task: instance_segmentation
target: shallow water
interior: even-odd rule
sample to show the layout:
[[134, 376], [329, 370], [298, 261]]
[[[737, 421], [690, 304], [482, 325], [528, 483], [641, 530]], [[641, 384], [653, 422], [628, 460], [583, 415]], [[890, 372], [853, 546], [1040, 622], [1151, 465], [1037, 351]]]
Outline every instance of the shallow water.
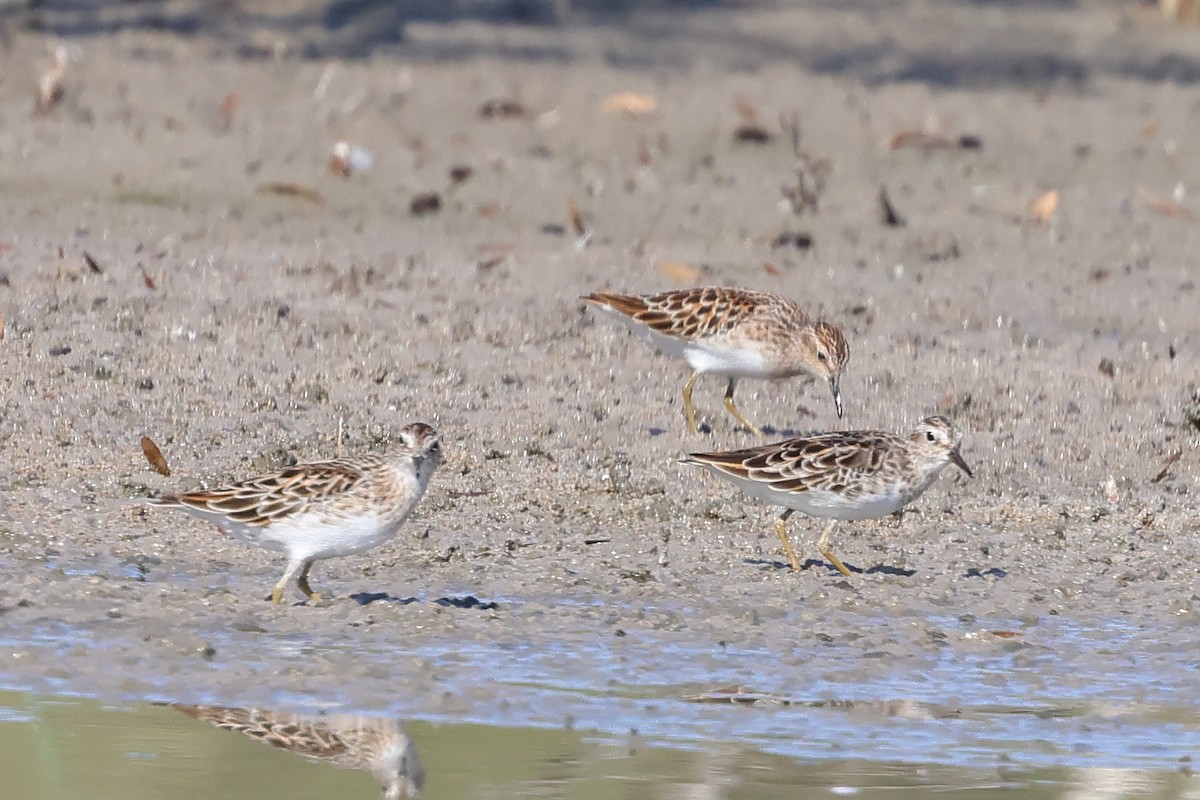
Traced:
[[[895, 648], [714, 646], [667, 634], [575, 638], [557, 643], [538, 636], [489, 642], [433, 640], [414, 651], [401, 652], [388, 636], [359, 635], [320, 646], [283, 637], [263, 639], [257, 649], [210, 630], [220, 652], [237, 652], [249, 670], [301, 671], [312, 659], [352, 659], [359, 675], [343, 686], [313, 685], [309, 692], [252, 686], [223, 701], [220, 688], [203, 688], [206, 703], [250, 701], [284, 711], [335, 711], [403, 717], [428, 774], [424, 797], [552, 795], [578, 797], [630, 795], [761, 797], [842, 794], [869, 796], [909, 789], [964, 795], [985, 791], [1017, 797], [1200, 797], [1200, 780], [1190, 777], [1191, 760], [1200, 750], [1200, 702], [1186, 684], [1198, 675], [1194, 632], [1185, 626], [1167, 631], [1116, 621], [1095, 628], [1057, 617], [1004, 630], [968, 618], [926, 619], [923, 624], [940, 646]], [[139, 699], [172, 700], [191, 679], [205, 687], [203, 674], [144, 675], [112, 705], [43, 693], [89, 691], [78, 678], [48, 671], [43, 682], [0, 678], [7, 685], [44, 692], [0, 694], [0, 750], [21, 797], [244, 797], [269, 773], [270, 796], [376, 796], [371, 776], [315, 765]], [[65, 624], [1, 643], [46, 666], [78, 659], [88, 639], [83, 631]], [[398, 689], [413, 664], [434, 683], [423, 691]]]
[[[1003, 762], [992, 768], [971, 768], [932, 762], [838, 757], [796, 758], [774, 754], [739, 739], [694, 741], [687, 746], [653, 736], [604, 734], [564, 728], [522, 728], [409, 720], [405, 724], [426, 774], [423, 798], [550, 796], [588, 798], [627, 797], [887, 797], [916, 791], [949, 797], [998, 796], [1026, 798], [1077, 797], [1195, 797], [1200, 787], [1179, 768], [1135, 769], [1065, 766], [1025, 769]], [[0, 742], [7, 796], [30, 799], [76, 797], [131, 800], [138, 798], [341, 797], [379, 797], [374, 778], [364, 770], [342, 769], [264, 746], [247, 737], [186, 716], [171, 707], [140, 704], [112, 706], [89, 700], [0, 693]]]

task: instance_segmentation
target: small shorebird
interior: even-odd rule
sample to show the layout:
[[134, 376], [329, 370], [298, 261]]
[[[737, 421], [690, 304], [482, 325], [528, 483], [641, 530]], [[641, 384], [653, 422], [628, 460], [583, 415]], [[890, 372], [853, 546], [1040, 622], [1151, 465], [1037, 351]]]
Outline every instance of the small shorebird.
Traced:
[[845, 431], [824, 433], [736, 451], [688, 454], [681, 462], [702, 465], [761, 501], [786, 507], [774, 526], [794, 572], [801, 566], [788, 538], [784, 523], [794, 511], [831, 520], [817, 542], [817, 550], [845, 576], [852, 574], [828, 547], [829, 536], [837, 520], [879, 519], [897, 511], [922, 494], [951, 462], [972, 478], [972, 473], [959, 452], [962, 434], [946, 417], [933, 416], [923, 419], [907, 437], [884, 431]]
[[423, 767], [413, 743], [400, 721], [388, 718], [377, 718], [346, 714], [312, 715], [289, 714], [254, 708], [230, 708], [174, 704], [172, 707], [192, 718], [208, 722], [219, 728], [237, 732], [282, 750], [290, 751], [314, 761], [328, 763], [341, 768], [370, 771], [380, 783], [384, 800], [396, 800], [415, 797], [423, 786], [425, 776]]
[[314, 561], [365, 552], [392, 538], [418, 503], [443, 455], [435, 429], [423, 423], [412, 423], [400, 430], [400, 442], [387, 454], [301, 464], [223, 487], [169, 495], [150, 501], [155, 505], [181, 509], [197, 517], [216, 523], [225, 534], [247, 543], [286, 554], [289, 560], [284, 574], [271, 593], [272, 602], [280, 605], [284, 588], [293, 580], [310, 602], [319, 603], [323, 598], [308, 585], [308, 573]]
[[827, 322], [814, 320], [792, 301], [772, 293], [732, 288], [705, 287], [645, 295], [635, 295], [600, 292], [580, 297], [619, 320], [637, 335], [668, 354], [684, 358], [695, 371], [683, 387], [684, 411], [691, 433], [698, 431], [691, 393], [700, 375], [711, 372], [728, 378], [724, 406], [740, 422], [760, 437], [764, 433], [739, 410], [734, 401], [734, 392], [739, 378], [784, 379], [806, 372], [829, 382], [839, 419], [844, 414], [839, 379], [849, 358], [849, 347], [840, 329]]

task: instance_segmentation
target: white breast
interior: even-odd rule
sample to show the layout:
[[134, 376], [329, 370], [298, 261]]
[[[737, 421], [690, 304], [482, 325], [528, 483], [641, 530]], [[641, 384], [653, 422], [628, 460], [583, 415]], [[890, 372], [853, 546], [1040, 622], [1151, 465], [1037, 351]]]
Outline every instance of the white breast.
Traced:
[[392, 537], [404, 522], [404, 516], [383, 517], [376, 513], [362, 513], [351, 516], [333, 516], [316, 512], [310, 512], [276, 522], [265, 528], [260, 528], [251, 543], [288, 554], [290, 558], [319, 559], [343, 556], [364, 552], [383, 543]]
[[696, 372], [709, 372], [736, 378], [767, 378], [772, 376], [772, 371], [760, 353], [752, 349], [731, 347], [718, 338], [686, 344], [684, 351], [684, 357]]

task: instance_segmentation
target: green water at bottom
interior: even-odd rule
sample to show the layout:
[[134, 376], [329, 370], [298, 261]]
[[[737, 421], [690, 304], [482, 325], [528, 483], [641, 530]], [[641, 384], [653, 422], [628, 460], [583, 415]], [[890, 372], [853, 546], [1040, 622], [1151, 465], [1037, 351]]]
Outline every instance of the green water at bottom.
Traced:
[[[846, 796], [864, 798], [908, 796], [1038, 798], [1200, 797], [1200, 777], [1192, 778], [1186, 768], [1160, 771], [1092, 768], [982, 769], [865, 760], [798, 760], [727, 742], [677, 744], [641, 741], [637, 736], [615, 737], [574, 730], [435, 723], [412, 720], [404, 724], [427, 774], [421, 797], [430, 799], [543, 797], [613, 800], [644, 798], [808, 798]], [[163, 705], [108, 706], [91, 700], [0, 692], [0, 797], [27, 800], [215, 800], [253, 797], [257, 800], [320, 798], [380, 798], [379, 784], [369, 772], [339, 767], [267, 746], [237, 731], [224, 730]]]

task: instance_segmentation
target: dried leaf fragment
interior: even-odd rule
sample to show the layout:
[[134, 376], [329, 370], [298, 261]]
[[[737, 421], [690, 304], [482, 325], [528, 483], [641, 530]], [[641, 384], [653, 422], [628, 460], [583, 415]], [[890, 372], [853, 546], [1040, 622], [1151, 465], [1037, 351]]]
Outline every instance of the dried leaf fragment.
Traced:
[[686, 285], [695, 283], [701, 274], [700, 270], [694, 267], [684, 263], [670, 260], [662, 260], [657, 265], [658, 270], [670, 279], [678, 283]]
[[773, 138], [772, 134], [760, 125], [751, 123], [741, 125], [735, 130], [734, 137], [735, 141], [739, 142], [759, 144], [765, 144], [770, 142]]
[[415, 216], [419, 216], [439, 211], [441, 208], [441, 200], [440, 195], [436, 192], [428, 192], [415, 195], [410, 202], [410, 213]]
[[577, 236], [582, 237], [587, 234], [587, 227], [583, 219], [582, 215], [574, 201], [568, 200], [567, 207], [567, 216], [572, 228]]
[[774, 238], [771, 243], [772, 249], [788, 246], [793, 247], [798, 250], [808, 250], [813, 246], [814, 242], [813, 237], [809, 234], [804, 232], [790, 231], [783, 231]]
[[476, 267], [479, 272], [487, 272], [491, 270], [506, 261], [508, 257], [504, 255], [497, 255], [482, 259], [476, 262]]
[[906, 225], [904, 219], [899, 216], [892, 205], [885, 186], [881, 184], [878, 193], [878, 199], [882, 223], [891, 227], [898, 227]]
[[102, 274], [103, 270], [95, 259], [86, 250], [82, 254], [89, 271], [95, 274]]
[[325, 204], [325, 198], [316, 190], [297, 183], [279, 182], [269, 182], [260, 185], [257, 189], [258, 193], [293, 197], [317, 204]]
[[918, 129], [905, 129], [895, 133], [887, 140], [886, 149], [892, 151], [904, 148], [937, 149], [957, 147], [957, 143], [952, 139], [946, 136]]
[[231, 91], [225, 97], [221, 103], [218, 110], [218, 121], [221, 132], [226, 132], [230, 130], [237, 112], [241, 104], [241, 97], [239, 93], [235, 91]]
[[143, 265], [139, 264], [139, 268], [143, 282], [146, 288], [153, 291], [157, 288], [156, 283], [147, 271]]
[[1029, 211], [1029, 215], [1038, 222], [1044, 224], [1050, 221], [1056, 212], [1059, 200], [1059, 194], [1057, 190], [1052, 189], [1039, 196], [1030, 204]]
[[165, 476], [171, 476], [171, 471], [161, 451], [154, 441], [147, 436], [142, 436], [140, 442], [142, 450], [147, 460], [156, 471]]
[[621, 113], [633, 115], [645, 115], [655, 112], [657, 108], [657, 99], [652, 95], [635, 93], [626, 91], [615, 93], [605, 98], [601, 104], [601, 110], [606, 114]]
[[4, 310], [0, 309], [0, 341], [3, 341], [5, 333], [5, 323], [3, 311]]
[[1166, 477], [1169, 472], [1170, 467], [1180, 460], [1183, 451], [1179, 450], [1167, 457], [1161, 470], [1151, 480], [1152, 483], [1159, 483]]
[[1179, 202], [1162, 198], [1139, 186], [1137, 195], [1155, 212], [1165, 217], [1194, 222], [1200, 219], [1198, 215]]
[[479, 115], [484, 118], [496, 118], [525, 117], [529, 115], [525, 107], [518, 101], [505, 99], [487, 101], [480, 107]]

